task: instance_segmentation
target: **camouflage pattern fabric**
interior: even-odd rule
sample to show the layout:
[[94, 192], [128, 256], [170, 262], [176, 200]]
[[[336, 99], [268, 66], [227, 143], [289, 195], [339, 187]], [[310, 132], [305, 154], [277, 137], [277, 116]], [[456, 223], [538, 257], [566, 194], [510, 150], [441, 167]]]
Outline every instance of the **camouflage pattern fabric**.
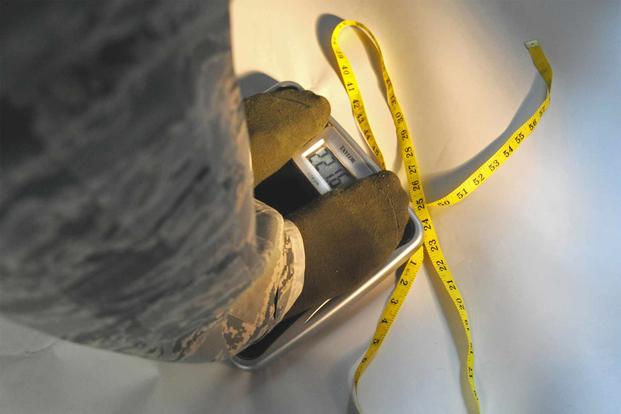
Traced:
[[0, 29], [1, 70], [0, 77], [0, 313], [7, 318], [69, 340], [114, 351], [167, 361], [202, 361], [227, 358], [257, 339], [279, 321], [301, 290], [304, 259], [300, 233], [273, 210], [253, 201], [248, 140], [230, 53], [228, 5], [226, 1], [147, 1], [120, 0], [105, 2], [3, 2]]

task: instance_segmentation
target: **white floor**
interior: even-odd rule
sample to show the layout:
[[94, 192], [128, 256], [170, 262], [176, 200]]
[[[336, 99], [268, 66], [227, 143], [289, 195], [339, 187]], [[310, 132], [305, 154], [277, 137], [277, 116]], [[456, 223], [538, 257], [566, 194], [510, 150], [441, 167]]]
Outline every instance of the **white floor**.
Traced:
[[[621, 78], [621, 1], [588, 2], [546, 1], [463, 2], [457, 1], [249, 1], [236, 0], [232, 3], [236, 67], [246, 93], [259, 89], [267, 76], [280, 80], [294, 80], [330, 99], [335, 117], [354, 135], [358, 136], [343, 89], [322, 48], [337, 17], [358, 19], [372, 28], [383, 46], [388, 66], [414, 137], [429, 196], [435, 198], [465, 175], [475, 156], [504, 132], [518, 113], [517, 121], [542, 98], [543, 87], [521, 42], [539, 38], [555, 71], [552, 104], [539, 127], [518, 152], [486, 185], [461, 205], [433, 212], [446, 255], [468, 305], [475, 344], [477, 379], [484, 413], [616, 413], [621, 405], [621, 299], [621, 161]], [[261, 372], [247, 373], [223, 364], [183, 365], [159, 364], [64, 343], [0, 320], [0, 413], [337, 413], [346, 412], [352, 367], [368, 341], [387, 291]], [[459, 356], [451, 330], [452, 312], [445, 312], [446, 298], [429, 272], [421, 272], [388, 340], [361, 384], [361, 401], [366, 413], [458, 413], [466, 411], [461, 385]], [[398, 168], [392, 124], [366, 56], [356, 36], [348, 32], [341, 38], [361, 81], [369, 114], [391, 167]]]

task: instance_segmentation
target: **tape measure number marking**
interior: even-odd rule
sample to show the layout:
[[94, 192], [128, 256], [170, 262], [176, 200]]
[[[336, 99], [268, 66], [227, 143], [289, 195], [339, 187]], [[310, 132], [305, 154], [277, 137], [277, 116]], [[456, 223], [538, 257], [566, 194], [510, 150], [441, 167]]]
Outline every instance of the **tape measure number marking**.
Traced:
[[469, 320], [464, 300], [456, 283], [443, 252], [428, 208], [430, 204], [438, 206], [446, 206], [455, 204], [469, 196], [511, 156], [536, 127], [549, 104], [552, 79], [552, 70], [538, 42], [530, 41], [525, 44], [537, 69], [545, 81], [547, 89], [546, 97], [535, 113], [513, 133], [504, 145], [464, 181], [446, 196], [431, 203], [426, 202], [423, 186], [410, 133], [387, 70], [379, 44], [372, 32], [362, 23], [351, 20], [344, 20], [333, 30], [331, 44], [351, 107], [359, 128], [381, 167], [385, 170], [385, 162], [369, 123], [361, 93], [350, 62], [339, 46], [338, 39], [343, 29], [350, 27], [358, 29], [370, 39], [379, 61], [389, 107], [395, 127], [401, 155], [407, 175], [409, 197], [413, 208], [423, 225], [424, 231], [424, 241], [423, 248], [417, 250], [407, 263], [383, 310], [371, 341], [355, 371], [353, 388], [355, 404], [360, 411], [357, 399], [357, 387], [361, 377], [379, 350], [407, 295], [421, 266], [426, 253], [460, 317], [467, 343], [465, 367], [465, 371], [477, 412], [481, 412], [474, 375], [474, 353]]

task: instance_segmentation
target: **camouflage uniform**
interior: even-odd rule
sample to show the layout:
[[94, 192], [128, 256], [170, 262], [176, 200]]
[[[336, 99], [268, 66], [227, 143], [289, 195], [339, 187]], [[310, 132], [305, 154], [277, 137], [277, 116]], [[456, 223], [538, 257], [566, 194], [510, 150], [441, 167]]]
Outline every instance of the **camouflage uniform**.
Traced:
[[0, 38], [2, 53], [0, 179], [0, 313], [5, 317], [71, 341], [149, 358], [172, 361], [201, 361], [227, 358], [260, 337], [279, 321], [301, 291], [305, 257], [298, 229], [270, 208], [253, 200], [247, 135], [230, 54], [228, 5], [225, 0], [140, 2], [119, 0], [110, 2], [4, 2]]

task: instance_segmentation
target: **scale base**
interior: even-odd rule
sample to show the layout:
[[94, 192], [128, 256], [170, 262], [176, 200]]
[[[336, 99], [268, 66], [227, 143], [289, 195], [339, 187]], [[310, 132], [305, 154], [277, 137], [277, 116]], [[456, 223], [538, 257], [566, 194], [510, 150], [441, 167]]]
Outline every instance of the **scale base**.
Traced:
[[[377, 269], [365, 282], [352, 292], [335, 298], [329, 299], [317, 308], [280, 322], [273, 330], [260, 340], [232, 358], [232, 363], [241, 369], [255, 369], [265, 365], [313, 331], [343, 311], [353, 302], [358, 300], [387, 277], [394, 274], [409, 258], [422, 243], [423, 228], [419, 220], [410, 207], [409, 219], [404, 236], [400, 244], [393, 252], [383, 267]], [[330, 146], [345, 168], [354, 176], [359, 179], [381, 170], [376, 164], [331, 116], [324, 132], [328, 134], [312, 142], [277, 172], [265, 180], [255, 188], [255, 197], [274, 208], [285, 216], [301, 207], [320, 195], [331, 190], [327, 184], [321, 185], [312, 182], [319, 180], [308, 161], [307, 152], [312, 152], [314, 147], [320, 144]], [[294, 82], [281, 82], [268, 89], [267, 92], [282, 88], [304, 89]], [[338, 152], [344, 148], [347, 158]]]

